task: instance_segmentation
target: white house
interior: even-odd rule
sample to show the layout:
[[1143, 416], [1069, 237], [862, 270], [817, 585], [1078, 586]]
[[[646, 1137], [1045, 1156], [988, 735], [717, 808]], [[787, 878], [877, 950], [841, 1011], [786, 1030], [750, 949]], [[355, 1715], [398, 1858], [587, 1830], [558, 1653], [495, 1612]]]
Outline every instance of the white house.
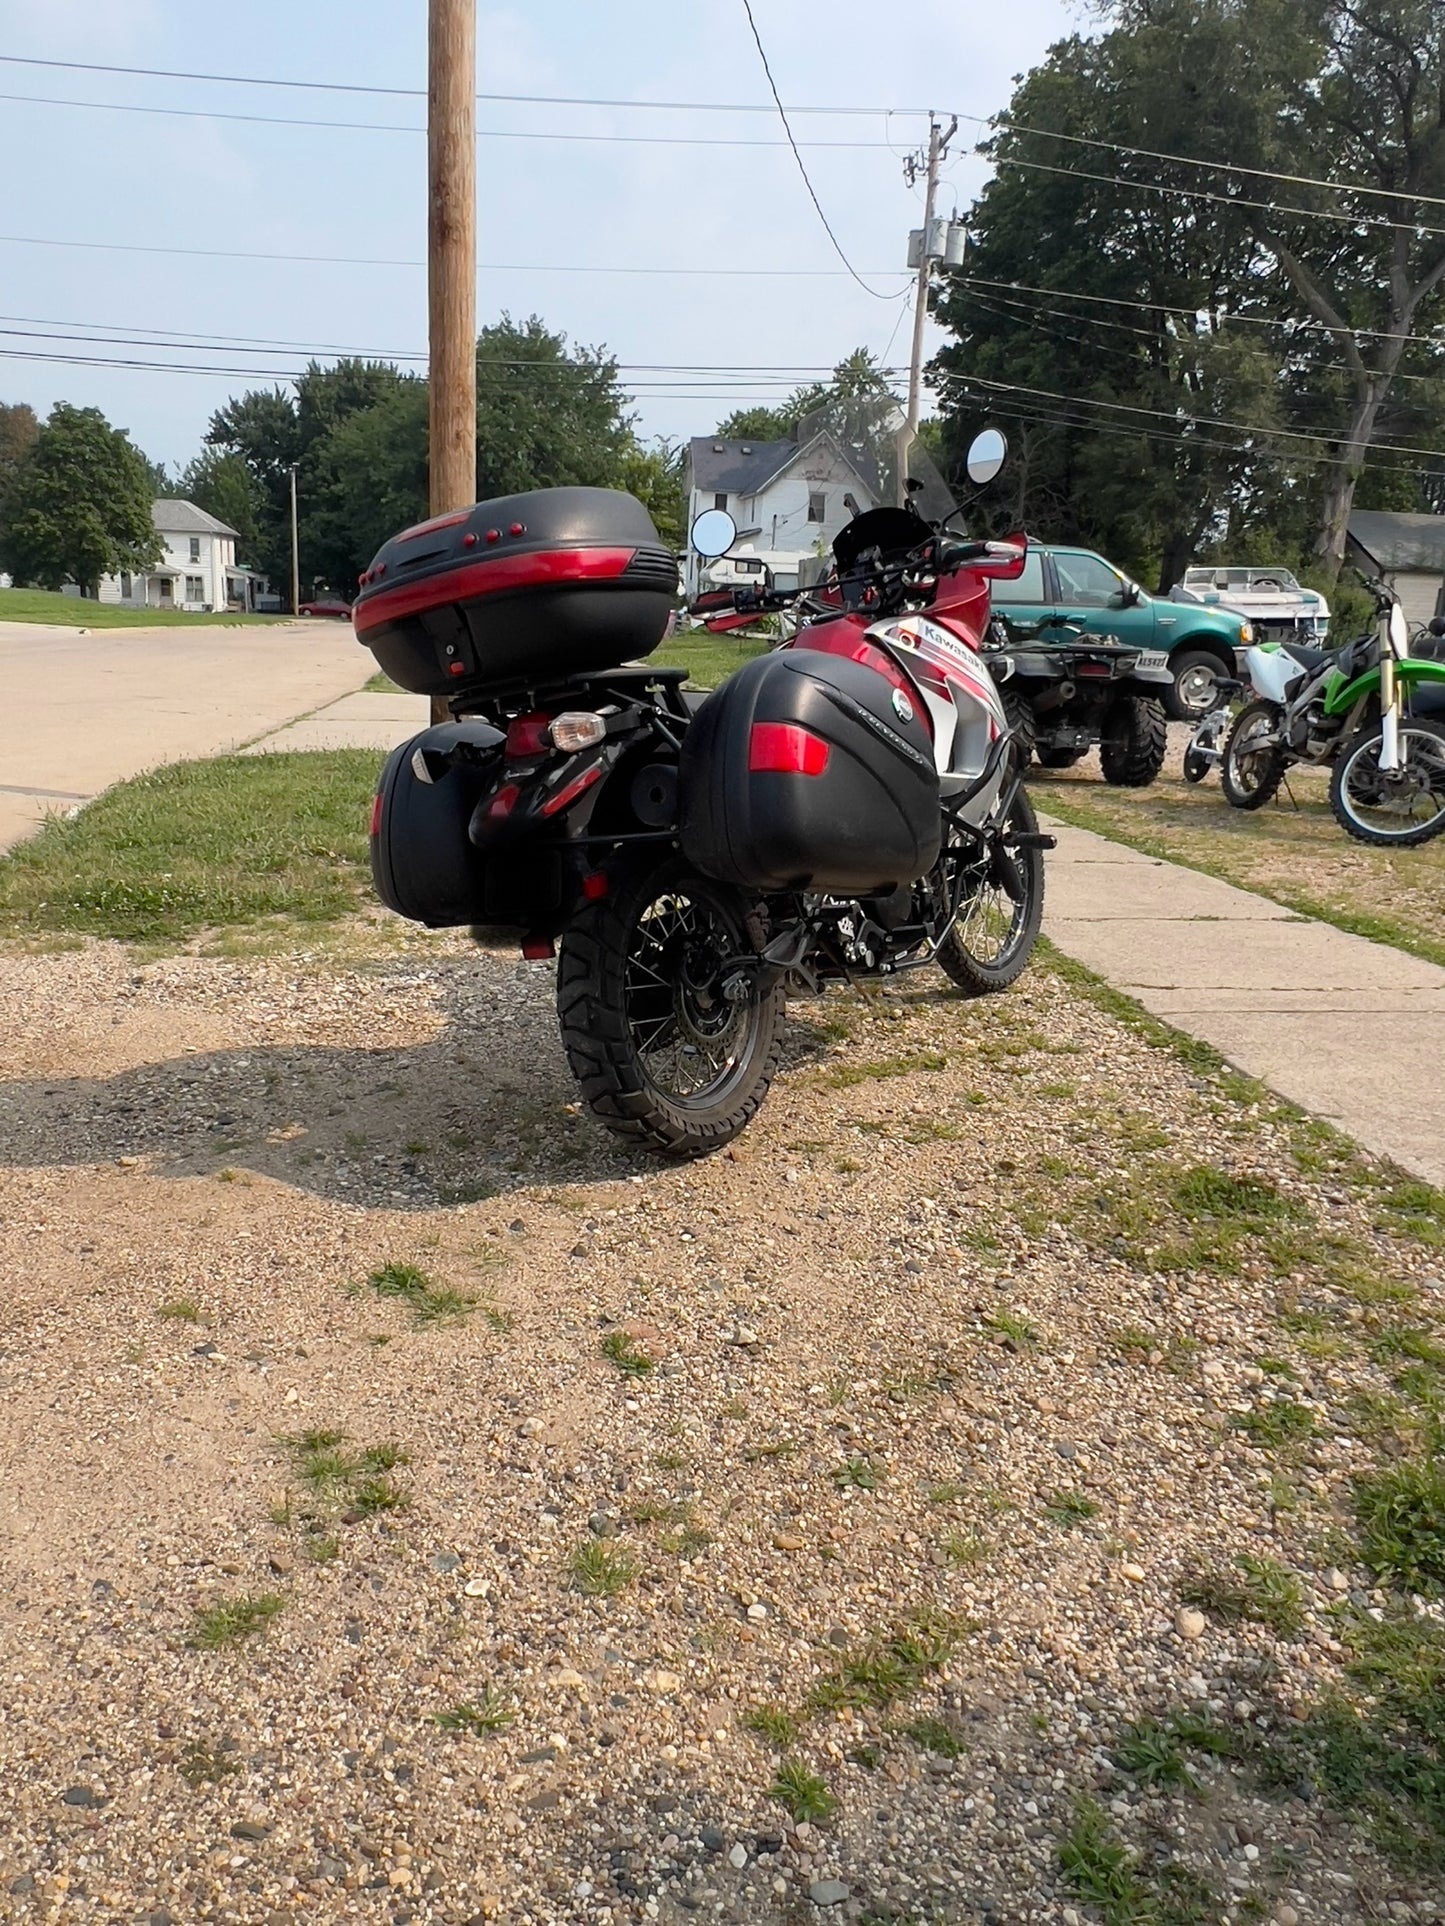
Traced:
[[1387, 511], [1355, 511], [1348, 521], [1348, 545], [1360, 554], [1367, 573], [1381, 578], [1397, 593], [1409, 621], [1422, 624], [1445, 612], [1445, 516]]
[[[189, 501], [162, 498], [152, 503], [152, 520], [165, 545], [161, 563], [144, 573], [102, 577], [97, 600], [128, 607], [186, 610], [200, 612], [254, 608], [257, 590], [266, 584], [251, 571], [236, 564], [237, 531]], [[79, 595], [79, 588], [69, 584], [65, 593]]]
[[[752, 442], [700, 436], [691, 440], [687, 466], [688, 528], [702, 511], [719, 507], [732, 515], [740, 531], [731, 557], [738, 565], [753, 560], [772, 570], [777, 587], [797, 587], [799, 566], [808, 558], [825, 554], [840, 528], [856, 513], [876, 505], [877, 495], [833, 436], [824, 430], [805, 441]], [[700, 572], [712, 573], [689, 550], [686, 572], [686, 594], [696, 594]], [[744, 579], [734, 571], [726, 579]]]

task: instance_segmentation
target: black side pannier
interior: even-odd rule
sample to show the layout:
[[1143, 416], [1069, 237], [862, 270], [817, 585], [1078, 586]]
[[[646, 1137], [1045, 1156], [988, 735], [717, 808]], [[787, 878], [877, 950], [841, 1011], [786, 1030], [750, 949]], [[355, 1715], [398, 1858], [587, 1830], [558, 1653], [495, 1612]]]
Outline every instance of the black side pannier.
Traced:
[[567, 486], [487, 501], [402, 531], [386, 543], [362, 578], [352, 612], [356, 634], [394, 681], [409, 690], [434, 696], [545, 685], [648, 656], [661, 641], [678, 592], [678, 562], [660, 538], [644, 505], [624, 491]]
[[914, 703], [875, 670], [847, 659], [806, 649], [791, 649], [757, 658], [729, 678], [702, 707], [685, 737], [680, 769], [680, 829], [683, 851], [700, 872], [721, 881], [767, 891], [801, 889], [850, 896], [883, 892], [925, 875], [938, 858], [941, 832], [939, 790], [930, 737]]
[[451, 752], [463, 745], [483, 754], [503, 744], [501, 732], [474, 720], [432, 727], [395, 748], [383, 768], [373, 804], [370, 841], [373, 882], [380, 900], [395, 913], [433, 928], [452, 927], [485, 921], [484, 860], [467, 835], [470, 818], [486, 784], [482, 769], [463, 761], [449, 762]]

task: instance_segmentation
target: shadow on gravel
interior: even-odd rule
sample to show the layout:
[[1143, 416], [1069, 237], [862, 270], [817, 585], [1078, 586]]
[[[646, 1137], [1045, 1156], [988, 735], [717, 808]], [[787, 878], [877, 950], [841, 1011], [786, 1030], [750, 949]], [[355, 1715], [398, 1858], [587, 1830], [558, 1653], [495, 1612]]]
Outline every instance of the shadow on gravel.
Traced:
[[[439, 974], [434, 1003], [447, 1020], [441, 1035], [419, 1046], [370, 1049], [285, 1044], [190, 1054], [105, 1077], [0, 1081], [0, 1165], [35, 1168], [103, 1164], [122, 1157], [145, 1157], [167, 1178], [247, 1171], [358, 1208], [428, 1211], [539, 1184], [611, 1182], [664, 1169], [658, 1159], [612, 1138], [587, 1112], [565, 1062], [557, 1032], [550, 974], [509, 985], [505, 996], [464, 969]], [[825, 1047], [811, 1026], [795, 1018], [789, 1025], [783, 1075]], [[377, 973], [377, 1005], [389, 1002], [386, 970]]]

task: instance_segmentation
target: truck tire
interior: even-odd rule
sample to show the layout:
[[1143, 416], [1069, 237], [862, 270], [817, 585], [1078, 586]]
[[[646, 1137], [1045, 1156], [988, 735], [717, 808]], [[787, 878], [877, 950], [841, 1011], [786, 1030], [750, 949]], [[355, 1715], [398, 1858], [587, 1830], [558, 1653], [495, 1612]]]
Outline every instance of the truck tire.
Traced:
[[1167, 746], [1167, 722], [1161, 705], [1152, 698], [1125, 696], [1117, 700], [1105, 714], [1099, 747], [1101, 768], [1105, 782], [1114, 786], [1143, 787], [1153, 784], [1163, 767]]
[[1036, 733], [1032, 708], [1024, 697], [1015, 691], [1005, 688], [1001, 693], [1001, 700], [1013, 740], [1016, 770], [1021, 774], [1025, 773], [1034, 757], [1036, 742]]
[[1187, 647], [1170, 652], [1168, 663], [1173, 676], [1172, 686], [1163, 699], [1169, 717], [1175, 720], [1196, 722], [1219, 706], [1218, 686], [1220, 678], [1229, 676], [1232, 671], [1222, 658], [1208, 650]]

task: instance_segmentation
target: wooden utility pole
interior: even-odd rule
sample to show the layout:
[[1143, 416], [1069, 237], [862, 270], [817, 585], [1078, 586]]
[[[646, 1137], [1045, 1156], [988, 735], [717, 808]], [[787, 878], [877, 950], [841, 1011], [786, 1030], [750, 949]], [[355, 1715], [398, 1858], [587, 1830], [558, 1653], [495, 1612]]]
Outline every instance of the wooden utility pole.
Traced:
[[294, 620], [299, 616], [299, 587], [300, 581], [299, 558], [299, 538], [297, 492], [297, 467], [293, 464], [290, 470], [291, 599], [291, 612]]
[[[429, 507], [434, 516], [471, 504], [476, 494], [476, 0], [429, 0], [428, 163], [429, 367]], [[432, 705], [440, 720], [448, 719], [445, 702]]]
[[[931, 251], [940, 164], [958, 124], [956, 116], [946, 132], [941, 129], [937, 120], [930, 114], [930, 131], [926, 170], [926, 187], [917, 282], [905, 429], [900, 439], [899, 505], [906, 499], [907, 455], [915, 438], [920, 414], [922, 361], [931, 267], [934, 256]], [[916, 179], [917, 158], [911, 155], [906, 165], [910, 184]]]

